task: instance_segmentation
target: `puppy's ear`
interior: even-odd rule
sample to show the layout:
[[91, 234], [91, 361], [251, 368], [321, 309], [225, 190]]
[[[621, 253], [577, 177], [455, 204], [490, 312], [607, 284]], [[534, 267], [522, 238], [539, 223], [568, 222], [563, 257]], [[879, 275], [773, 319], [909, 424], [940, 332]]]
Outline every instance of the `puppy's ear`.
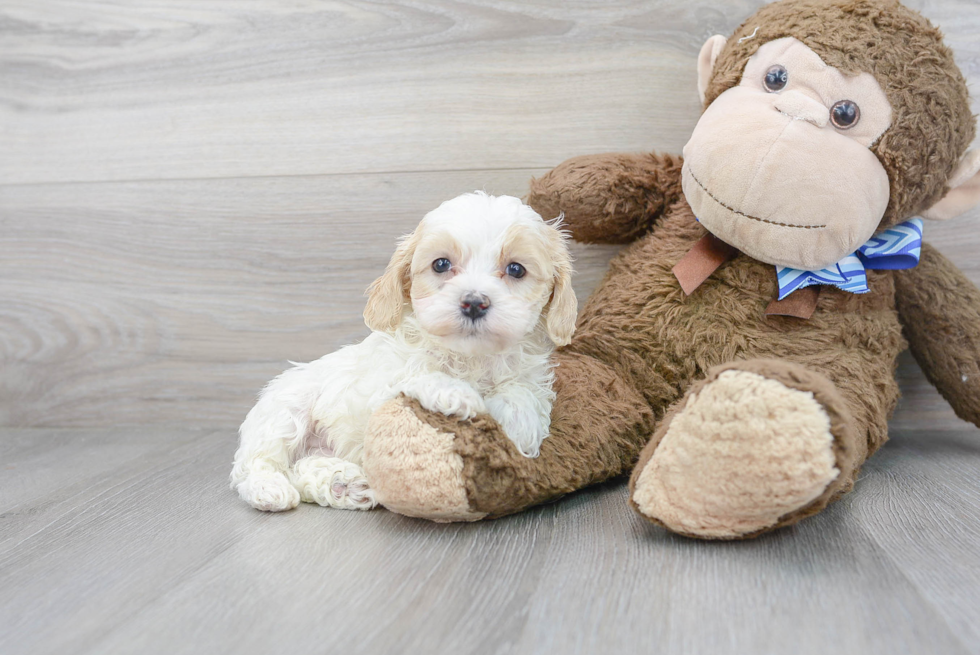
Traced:
[[556, 227], [555, 231], [558, 235], [557, 242], [554, 247], [555, 257], [555, 281], [548, 311], [546, 325], [549, 336], [556, 346], [564, 346], [569, 344], [575, 329], [577, 314], [577, 299], [571, 284], [572, 270], [571, 258], [567, 248], [566, 238]]
[[393, 332], [401, 320], [404, 304], [410, 298], [410, 266], [418, 240], [417, 231], [402, 238], [383, 275], [374, 281], [367, 290], [368, 300], [363, 315], [366, 324], [372, 331]]

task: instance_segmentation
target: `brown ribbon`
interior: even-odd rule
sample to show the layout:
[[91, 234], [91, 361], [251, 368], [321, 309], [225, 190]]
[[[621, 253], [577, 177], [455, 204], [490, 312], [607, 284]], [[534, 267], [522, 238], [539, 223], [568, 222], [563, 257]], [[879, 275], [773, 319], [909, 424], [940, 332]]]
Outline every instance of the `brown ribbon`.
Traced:
[[[739, 251], [708, 232], [681, 259], [672, 270], [685, 294], [690, 295], [723, 264], [735, 257]], [[810, 318], [815, 310], [820, 291], [820, 286], [810, 286], [795, 291], [782, 300], [772, 300], [764, 312], [766, 316], [778, 315], [794, 317], [806, 320]]]
[[815, 310], [820, 293], [821, 286], [809, 286], [794, 291], [782, 300], [772, 300], [764, 312], [766, 316], [778, 315], [794, 317], [806, 320], [810, 318]]
[[672, 269], [685, 294], [690, 295], [713, 273], [723, 264], [736, 256], [739, 251], [716, 237], [712, 234], [708, 233], [693, 246]]

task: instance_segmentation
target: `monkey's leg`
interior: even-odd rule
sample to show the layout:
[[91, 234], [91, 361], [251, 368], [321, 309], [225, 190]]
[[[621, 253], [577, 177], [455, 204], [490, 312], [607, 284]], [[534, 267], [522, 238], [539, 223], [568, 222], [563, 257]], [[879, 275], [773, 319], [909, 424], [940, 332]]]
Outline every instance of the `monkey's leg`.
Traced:
[[403, 397], [388, 403], [373, 415], [364, 448], [364, 470], [379, 503], [398, 513], [441, 521], [463, 521], [507, 515], [628, 471], [652, 431], [654, 416], [645, 399], [612, 368], [592, 357], [559, 350], [555, 388], [557, 396], [552, 413], [551, 434], [543, 441], [539, 458], [525, 458], [490, 416], [481, 415], [468, 422], [423, 410], [417, 402]]
[[[750, 537], [792, 523], [822, 510], [828, 503], [852, 488], [858, 470], [868, 454], [868, 435], [878, 431], [861, 424], [861, 420], [885, 421], [888, 403], [870, 403], [882, 408], [879, 417], [844, 400], [842, 393], [827, 377], [800, 365], [779, 360], [753, 360], [715, 367], [668, 411], [642, 453], [630, 479], [630, 503], [640, 515], [675, 532], [705, 539], [730, 539]], [[881, 392], [873, 387], [864, 389], [865, 395]]]

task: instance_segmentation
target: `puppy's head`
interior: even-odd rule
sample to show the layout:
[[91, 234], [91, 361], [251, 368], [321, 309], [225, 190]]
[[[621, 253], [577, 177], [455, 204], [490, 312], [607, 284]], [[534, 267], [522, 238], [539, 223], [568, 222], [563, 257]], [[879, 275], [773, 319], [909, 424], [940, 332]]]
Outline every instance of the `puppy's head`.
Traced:
[[415, 232], [402, 239], [384, 274], [370, 286], [364, 318], [371, 330], [393, 331], [401, 321], [405, 303], [410, 302], [420, 326], [450, 349], [467, 354], [498, 352], [517, 344], [542, 321], [555, 345], [569, 344], [575, 325], [577, 302], [571, 286], [571, 262], [565, 237], [555, 222], [548, 223], [516, 197], [494, 197], [478, 191], [449, 200], [425, 216]]

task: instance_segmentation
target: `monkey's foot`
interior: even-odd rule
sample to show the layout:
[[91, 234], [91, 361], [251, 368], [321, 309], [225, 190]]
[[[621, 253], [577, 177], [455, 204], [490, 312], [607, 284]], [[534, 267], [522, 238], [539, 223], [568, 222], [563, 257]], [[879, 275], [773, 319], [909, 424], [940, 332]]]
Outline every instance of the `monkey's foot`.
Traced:
[[697, 384], [668, 413], [650, 443], [645, 448], [631, 478], [631, 505], [644, 517], [679, 534], [708, 539], [746, 538], [796, 521], [821, 510], [832, 499], [851, 488], [857, 462], [863, 460], [848, 411], [835, 388], [825, 377], [792, 363], [758, 359], [713, 369], [705, 380]]
[[[486, 512], [475, 511], [470, 504], [463, 481], [463, 459], [454, 450], [455, 432], [441, 429], [423, 421], [418, 414], [424, 411], [416, 400], [401, 397], [385, 404], [373, 414], [364, 446], [364, 469], [374, 490], [376, 500], [387, 508], [400, 514], [432, 520], [437, 522], [474, 521], [486, 517]], [[456, 419], [434, 414], [443, 423], [457, 423]]]

